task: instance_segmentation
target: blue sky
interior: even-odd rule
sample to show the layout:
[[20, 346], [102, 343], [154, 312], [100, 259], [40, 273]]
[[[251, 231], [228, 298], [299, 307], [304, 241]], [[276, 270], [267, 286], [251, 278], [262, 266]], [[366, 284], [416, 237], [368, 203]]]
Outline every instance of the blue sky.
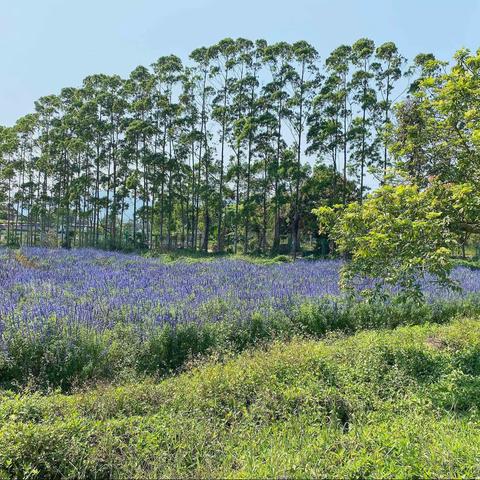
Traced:
[[138, 64], [149, 65], [159, 56], [174, 53], [185, 59], [194, 48], [212, 44], [224, 37], [264, 38], [269, 41], [306, 39], [315, 46], [323, 58], [340, 43], [350, 43], [365, 35], [379, 43], [389, 40], [395, 41], [404, 55], [411, 59], [417, 52], [433, 52], [440, 58], [449, 59], [455, 50], [463, 46], [473, 49], [480, 47], [480, 0], [238, 0], [0, 0], [0, 44], [2, 71], [0, 78], [0, 124], [12, 125], [19, 116], [32, 111], [34, 101], [40, 96], [58, 92], [64, 86], [79, 86], [85, 76], [94, 73], [116, 73], [125, 76]]

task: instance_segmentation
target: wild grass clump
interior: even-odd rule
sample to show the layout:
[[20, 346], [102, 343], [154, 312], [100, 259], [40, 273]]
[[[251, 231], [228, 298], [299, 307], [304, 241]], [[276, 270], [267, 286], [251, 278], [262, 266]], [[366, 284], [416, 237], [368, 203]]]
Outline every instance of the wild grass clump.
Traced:
[[295, 339], [288, 343], [275, 342], [269, 348], [246, 352], [236, 357], [206, 364], [157, 383], [151, 380], [114, 387], [103, 387], [73, 395], [5, 392], [0, 398], [0, 476], [7, 478], [282, 478], [288, 477], [381, 478], [474, 478], [480, 475], [477, 459], [480, 454], [479, 409], [478, 389], [480, 381], [480, 321], [463, 319], [446, 325], [418, 325], [389, 330], [364, 331], [348, 337], [330, 334], [322, 341]]

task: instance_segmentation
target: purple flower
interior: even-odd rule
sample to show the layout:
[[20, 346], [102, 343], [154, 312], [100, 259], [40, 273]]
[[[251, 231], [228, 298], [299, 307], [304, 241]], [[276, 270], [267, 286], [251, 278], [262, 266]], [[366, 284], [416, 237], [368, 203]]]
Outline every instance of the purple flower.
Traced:
[[[64, 319], [73, 326], [83, 325], [102, 330], [121, 322], [137, 324], [141, 326], [168, 324], [174, 326], [179, 323], [229, 320], [242, 321], [257, 311], [267, 315], [272, 312], [290, 313], [302, 301], [340, 295], [338, 280], [341, 260], [301, 261], [271, 265], [260, 265], [241, 260], [221, 259], [207, 262], [189, 263], [184, 262], [164, 263], [158, 259], [148, 259], [139, 256], [85, 249], [67, 251], [36, 248], [27, 248], [22, 251], [32, 262], [20, 263], [5, 250], [0, 250], [0, 334], [6, 323], [30, 326], [35, 330], [54, 317]], [[424, 283], [424, 290], [428, 298], [457, 298], [478, 292], [480, 288], [480, 271], [457, 267], [452, 274], [463, 289], [462, 293], [448, 291], [434, 286], [427, 278]]]

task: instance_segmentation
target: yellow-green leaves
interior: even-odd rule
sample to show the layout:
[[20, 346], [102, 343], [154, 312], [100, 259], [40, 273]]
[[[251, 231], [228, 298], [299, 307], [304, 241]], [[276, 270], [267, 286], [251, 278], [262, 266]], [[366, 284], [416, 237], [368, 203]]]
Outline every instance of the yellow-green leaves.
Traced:
[[342, 272], [341, 286], [352, 289], [366, 278], [374, 279], [378, 288], [388, 285], [401, 287], [405, 295], [420, 297], [420, 281], [427, 275], [440, 284], [454, 288], [455, 284], [449, 278], [452, 251], [458, 243], [459, 232], [465, 224], [477, 229], [480, 221], [480, 198], [471, 184], [442, 184], [434, 182], [424, 189], [414, 185], [384, 186], [369, 196], [362, 204], [352, 203], [344, 209], [324, 207], [313, 210], [319, 220], [321, 233], [328, 233], [340, 252], [350, 258]]

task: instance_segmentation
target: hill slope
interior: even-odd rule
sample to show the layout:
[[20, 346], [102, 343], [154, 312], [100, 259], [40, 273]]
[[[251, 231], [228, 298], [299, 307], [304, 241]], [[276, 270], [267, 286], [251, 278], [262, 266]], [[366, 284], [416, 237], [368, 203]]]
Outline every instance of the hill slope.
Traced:
[[69, 477], [74, 478], [197, 477], [368, 476], [479, 477], [480, 433], [478, 408], [480, 404], [480, 320], [458, 320], [448, 325], [403, 327], [396, 330], [362, 332], [347, 338], [331, 337], [322, 342], [299, 340], [244, 354], [223, 363], [210, 363], [159, 383], [147, 382], [116, 387], [105, 387], [74, 395], [4, 394], [0, 397], [0, 477]]

